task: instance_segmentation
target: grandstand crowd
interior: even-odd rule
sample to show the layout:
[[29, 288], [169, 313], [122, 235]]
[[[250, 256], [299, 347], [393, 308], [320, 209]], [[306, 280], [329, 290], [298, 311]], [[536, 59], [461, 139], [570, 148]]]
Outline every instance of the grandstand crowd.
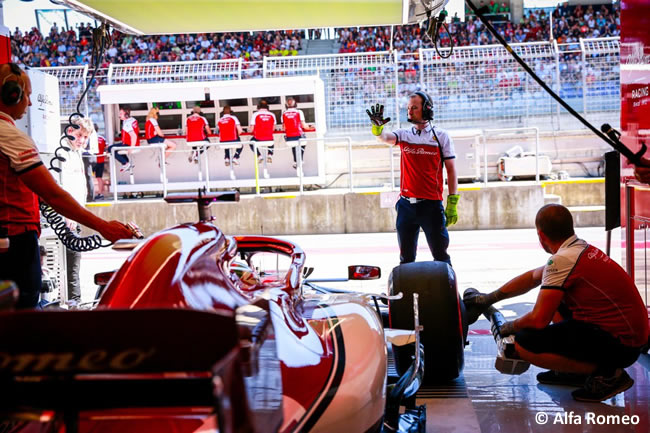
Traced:
[[[509, 19], [509, 9], [504, 2], [500, 6], [493, 0], [488, 5], [491, 11], [492, 23], [508, 43], [518, 43], [551, 40], [551, 21], [553, 29], [552, 35], [560, 44], [576, 42], [581, 38], [588, 38], [618, 36], [620, 31], [620, 12], [618, 3], [614, 6], [600, 5], [595, 8], [591, 4], [586, 7], [579, 5], [570, 7], [565, 4], [557, 6], [550, 14], [544, 9], [534, 9], [527, 12], [518, 23], [512, 23]], [[339, 52], [344, 53], [377, 51], [382, 51], [390, 49], [391, 35], [391, 27], [363, 27], [338, 29], [340, 47]], [[440, 46], [449, 47], [451, 38], [455, 46], [486, 45], [499, 43], [476, 16], [468, 15], [466, 22], [461, 22], [455, 17], [448, 26], [440, 31]], [[420, 25], [408, 25], [394, 27], [393, 48], [400, 53], [414, 53], [420, 48], [433, 48], [433, 42]]]
[[[105, 56], [105, 63], [130, 63], [233, 59], [240, 58], [248, 62], [261, 61], [264, 56], [296, 56], [301, 49], [305, 35], [303, 30], [288, 30], [284, 31], [166, 35], [142, 37], [127, 35], [114, 31], [111, 45]], [[497, 3], [492, 0], [488, 5], [491, 13], [492, 22], [506, 40], [510, 43], [549, 40], [551, 36], [561, 43], [577, 42], [581, 38], [618, 36], [620, 28], [620, 11], [618, 5], [580, 6], [559, 5], [550, 13], [543, 9], [528, 10], [519, 23], [511, 23], [507, 3]], [[61, 30], [55, 24], [47, 35], [43, 35], [36, 27], [22, 33], [17, 27], [12, 36], [12, 50], [15, 62], [33, 67], [66, 66], [90, 63], [92, 34], [90, 25], [80, 25], [77, 29]], [[386, 27], [337, 28], [338, 41], [341, 53], [384, 51], [391, 48], [391, 27]], [[469, 15], [464, 23], [455, 18], [440, 33], [440, 45], [448, 47], [451, 39], [458, 46], [495, 44], [496, 40], [476, 17]], [[420, 48], [429, 48], [434, 45], [421, 26], [416, 25], [394, 26], [392, 34], [392, 47], [399, 53], [414, 53]]]

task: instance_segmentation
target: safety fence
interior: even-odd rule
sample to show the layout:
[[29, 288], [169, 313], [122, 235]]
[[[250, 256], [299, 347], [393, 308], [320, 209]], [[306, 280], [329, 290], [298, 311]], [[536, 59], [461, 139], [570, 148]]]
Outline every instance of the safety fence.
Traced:
[[[379, 52], [285, 57], [265, 57], [262, 62], [246, 62], [241, 59], [212, 61], [161, 63], [113, 64], [101, 75], [96, 84], [119, 84], [233, 80], [313, 75], [320, 76], [325, 86], [326, 120], [329, 134], [337, 135], [358, 133], [367, 129], [366, 108], [375, 103], [384, 103], [386, 116], [393, 119], [390, 128], [406, 124], [406, 107], [409, 95], [416, 90], [424, 90], [432, 94], [436, 124], [448, 128], [538, 127], [542, 130], [562, 130], [582, 128], [581, 124], [573, 120], [514, 60], [501, 45], [482, 46], [456, 47], [449, 58], [442, 58], [432, 49], [422, 49], [416, 53]], [[566, 44], [547, 42], [513, 44], [513, 48], [546, 83], [563, 97], [568, 104], [591, 120], [605, 120], [612, 125], [618, 125], [620, 105], [619, 68], [620, 47], [618, 38], [597, 38]], [[62, 115], [68, 114], [81, 92], [81, 85], [88, 77], [87, 66], [44, 69], [60, 78]], [[88, 103], [91, 114], [95, 119], [102, 111], [92, 91]]]

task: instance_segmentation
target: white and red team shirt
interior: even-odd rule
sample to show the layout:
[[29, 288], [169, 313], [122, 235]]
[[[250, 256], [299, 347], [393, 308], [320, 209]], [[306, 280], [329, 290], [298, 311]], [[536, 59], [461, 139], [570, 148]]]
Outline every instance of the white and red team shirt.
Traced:
[[237, 140], [238, 136], [238, 132], [237, 128], [240, 124], [238, 118], [229, 114], [224, 114], [219, 120], [217, 125], [219, 129], [219, 136], [220, 142], [224, 142], [233, 141]]
[[97, 164], [103, 164], [105, 161], [105, 157], [104, 155], [106, 147], [106, 141], [104, 137], [100, 135], [97, 136], [98, 142]]
[[204, 141], [208, 138], [205, 130], [205, 126], [208, 126], [208, 122], [205, 117], [195, 113], [188, 117], [186, 123], [187, 131], [187, 135], [186, 140], [189, 142], [200, 141]]
[[23, 132], [16, 128], [14, 120], [7, 113], [0, 112], [0, 225], [7, 228], [9, 236], [17, 235], [29, 230], [34, 230], [40, 233], [40, 216], [38, 202], [38, 196], [29, 189], [18, 176], [44, 164], [39, 155], [37, 147], [31, 138]]
[[303, 135], [302, 123], [304, 123], [305, 119], [303, 111], [299, 109], [293, 108], [289, 108], [283, 113], [282, 118], [282, 123], [283, 123], [285, 132], [287, 137], [299, 137]]
[[624, 269], [599, 249], [573, 235], [562, 244], [558, 250], [548, 261], [544, 268], [541, 290], [555, 289], [564, 291], [563, 302], [572, 313], [572, 319], [596, 325], [606, 332], [620, 339], [622, 344], [633, 347], [639, 347], [648, 342], [648, 319], [646, 307], [634, 282]]
[[[420, 131], [414, 127], [393, 131], [397, 139], [397, 143], [401, 150], [401, 196], [432, 200], [442, 200], [443, 188], [443, 169], [445, 160], [455, 158], [455, 152], [453, 142], [445, 130], [430, 126]], [[436, 135], [440, 142], [436, 141]]]
[[159, 126], [157, 120], [154, 118], [150, 118], [146, 120], [145, 129], [145, 139], [149, 140], [150, 139], [158, 135], [155, 128]]
[[[126, 146], [139, 146], [139, 140], [140, 132], [138, 123], [136, 119], [131, 117], [123, 121], [122, 128], [121, 136], [122, 144]], [[130, 132], [134, 132], [136, 136], [136, 143], [131, 143], [131, 139]]]
[[266, 109], [262, 109], [262, 110], [255, 112], [251, 118], [250, 125], [254, 127], [254, 138], [259, 141], [274, 141], [273, 133], [276, 122], [276, 118], [274, 114]]

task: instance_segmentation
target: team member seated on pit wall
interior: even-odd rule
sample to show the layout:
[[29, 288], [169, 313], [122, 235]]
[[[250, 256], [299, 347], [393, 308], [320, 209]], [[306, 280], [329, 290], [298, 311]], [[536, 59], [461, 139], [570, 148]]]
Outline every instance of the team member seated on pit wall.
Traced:
[[[295, 99], [291, 97], [288, 97], [286, 103], [286, 110], [282, 116], [282, 122], [285, 133], [285, 139], [287, 142], [292, 141], [297, 141], [305, 137], [304, 130], [308, 127], [306, 123], [303, 111], [296, 108], [297, 106]], [[304, 164], [304, 155], [305, 145], [292, 147], [293, 159], [294, 161], [293, 168], [297, 168], [297, 150], [300, 146], [301, 156], [301, 160]]]
[[[197, 105], [193, 107], [192, 114], [186, 119], [186, 140], [188, 144], [194, 144], [197, 142], [209, 143], [208, 136], [212, 133], [208, 122], [205, 117], [201, 115], [201, 107]], [[199, 159], [199, 154], [202, 154], [205, 150], [205, 146], [192, 146], [192, 152], [187, 160], [190, 162], [198, 163]]]
[[[252, 141], [273, 141], [274, 139], [273, 133], [276, 123], [276, 118], [274, 114], [268, 110], [269, 107], [267, 101], [262, 99], [257, 105], [258, 111], [254, 113], [249, 123], [250, 125], [250, 131], [253, 135]], [[267, 163], [271, 163], [274, 150], [274, 145], [267, 146]], [[257, 151], [258, 163], [263, 162], [263, 157], [259, 148]], [[250, 145], [251, 150], [255, 150], [253, 144]]]
[[[124, 148], [134, 146], [139, 146], [139, 134], [140, 134], [138, 122], [135, 118], [131, 117], [130, 108], [126, 107], [120, 107], [119, 114], [119, 119], [122, 120], [121, 139], [121, 143], [117, 143], [109, 146], [109, 154], [113, 148]], [[125, 172], [135, 166], [130, 161], [127, 155], [122, 153], [118, 150], [115, 154], [115, 159], [120, 162], [121, 165], [120, 172]]]
[[620, 266], [601, 251], [575, 235], [571, 213], [563, 205], [549, 204], [539, 210], [536, 217], [536, 225], [539, 241], [545, 251], [552, 255], [544, 266], [529, 271], [513, 279], [492, 293], [468, 295], [464, 300], [469, 324], [475, 322], [479, 315], [495, 302], [524, 294], [541, 284], [541, 289], [532, 311], [513, 321], [506, 322], [500, 329], [501, 336], [515, 334], [515, 348], [520, 357], [534, 365], [551, 370], [536, 375], [540, 383], [580, 387], [571, 393], [575, 400], [593, 402], [603, 401], [631, 387], [634, 382], [624, 369], [636, 361], [648, 339], [648, 317], [646, 308], [632, 279]]
[[[222, 114], [217, 124], [220, 143], [241, 142], [240, 136], [243, 131], [240, 123], [237, 117], [232, 115], [232, 111], [230, 106], [226, 105], [223, 109]], [[232, 159], [232, 165], [239, 165], [239, 159], [243, 148], [241, 147], [236, 150]], [[226, 166], [230, 166], [231, 162], [231, 149], [225, 149], [225, 157], [224, 162]]]
[[16, 127], [15, 120], [22, 118], [31, 102], [30, 97], [32, 91], [29, 77], [15, 64], [0, 65], [1, 96], [0, 101], [0, 237], [7, 236], [9, 241], [8, 250], [0, 252], [0, 280], [10, 280], [15, 282], [21, 292], [15, 308], [33, 308], [37, 306], [41, 287], [41, 270], [38, 239], [40, 232], [40, 214], [38, 204], [38, 196], [63, 216], [97, 231], [111, 242], [132, 237], [131, 231], [123, 224], [117, 221], [106, 222], [79, 205], [75, 199], [58, 185], [41, 161], [37, 147], [30, 137]]
[[[447, 250], [450, 241], [447, 226], [457, 223], [458, 184], [455, 165], [455, 153], [453, 143], [447, 132], [431, 124], [433, 117], [433, 106], [430, 98], [426, 93], [418, 91], [410, 96], [408, 107], [408, 120], [415, 126], [384, 133], [383, 126], [391, 120], [383, 117], [383, 105], [378, 104], [367, 111], [372, 123], [372, 132], [380, 141], [392, 145], [399, 144], [401, 151], [401, 188], [400, 197], [396, 204], [397, 218], [396, 222], [401, 264], [415, 261], [420, 227], [424, 232], [434, 260], [451, 263]], [[447, 198], [447, 207], [443, 209], [443, 165], [447, 172], [447, 179], [449, 194]]]
[[176, 149], [176, 144], [172, 141], [168, 139], [165, 139], [164, 135], [157, 121], [159, 114], [159, 107], [152, 107], [149, 111], [146, 117], [145, 130], [145, 138], [149, 144], [156, 144], [163, 143], [165, 146], [165, 156], [166, 164], [169, 164], [168, 159], [172, 151]]

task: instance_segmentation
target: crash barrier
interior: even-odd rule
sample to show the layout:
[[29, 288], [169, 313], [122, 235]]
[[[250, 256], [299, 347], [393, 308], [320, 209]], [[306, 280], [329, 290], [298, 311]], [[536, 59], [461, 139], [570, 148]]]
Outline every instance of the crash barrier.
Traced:
[[[415, 53], [379, 52], [309, 56], [265, 57], [261, 65], [244, 65], [241, 59], [231, 60], [110, 65], [105, 78], [99, 80], [98, 84], [158, 83], [192, 81], [213, 81], [312, 75], [318, 75], [325, 83], [326, 124], [329, 134], [347, 134], [368, 130], [366, 111], [368, 104], [380, 102], [386, 105], [385, 111], [393, 120], [389, 127], [396, 127], [406, 123], [405, 110], [409, 95], [416, 90], [425, 90], [432, 94], [437, 125], [445, 128], [470, 127], [478, 128], [539, 126], [542, 130], [566, 130], [585, 127], [574, 120], [532, 80], [500, 45], [456, 47], [451, 57], [443, 59], [432, 49], [422, 49]], [[619, 38], [594, 38], [568, 44], [538, 42], [512, 45], [514, 50], [575, 109], [593, 120], [603, 118], [616, 127], [619, 122]], [[69, 105], [70, 95], [77, 94], [84, 76], [76, 80], [60, 80], [62, 107]], [[101, 112], [98, 102], [91, 99], [89, 109], [92, 114]], [[62, 76], [61, 68], [46, 68], [47, 72]], [[80, 74], [87, 67], [72, 67], [68, 70]]]

